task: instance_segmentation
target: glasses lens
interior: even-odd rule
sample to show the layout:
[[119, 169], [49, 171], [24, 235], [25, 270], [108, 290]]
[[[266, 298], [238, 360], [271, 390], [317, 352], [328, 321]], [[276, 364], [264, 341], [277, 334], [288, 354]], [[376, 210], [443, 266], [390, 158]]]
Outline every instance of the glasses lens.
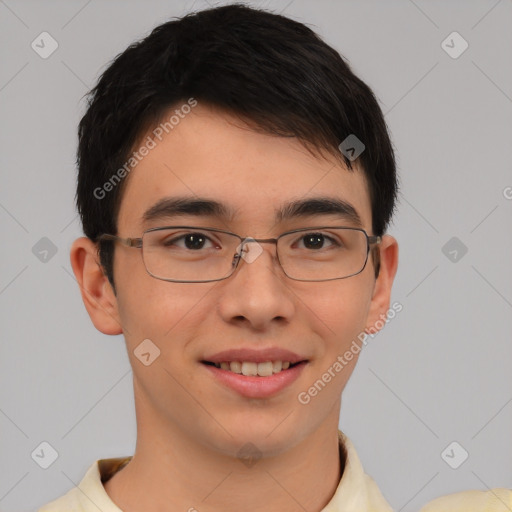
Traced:
[[[234, 270], [240, 248], [240, 238], [235, 235], [215, 230], [177, 227], [146, 231], [143, 236], [143, 260], [149, 274], [160, 279], [181, 282], [195, 282], [220, 280], [229, 276]], [[288, 277], [296, 280], [317, 281], [346, 278], [361, 272], [366, 263], [368, 251], [367, 237], [363, 231], [349, 228], [308, 228], [289, 233], [278, 238], [277, 250], [280, 263]], [[249, 265], [253, 261], [249, 258], [244, 258]]]
[[278, 251], [280, 262], [286, 274], [292, 279], [318, 281], [344, 278], [357, 274], [362, 271], [366, 263], [368, 251], [367, 235], [361, 230], [346, 228], [320, 228], [322, 229], [301, 230], [297, 232], [287, 234], [279, 238]]
[[154, 277], [166, 280], [191, 282], [217, 280], [226, 277], [232, 272], [234, 265], [234, 256], [240, 241], [238, 237], [225, 233], [197, 228], [168, 228], [145, 232], [143, 236], [143, 258], [147, 271]]

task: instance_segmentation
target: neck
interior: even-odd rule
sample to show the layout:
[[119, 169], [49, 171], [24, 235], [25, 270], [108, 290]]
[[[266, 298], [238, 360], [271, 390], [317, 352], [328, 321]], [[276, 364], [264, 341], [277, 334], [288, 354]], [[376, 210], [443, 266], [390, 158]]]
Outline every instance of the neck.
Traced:
[[[105, 484], [105, 490], [115, 504], [125, 512], [145, 511], [158, 512], [179, 510], [191, 512], [233, 512], [246, 509], [248, 504], [253, 512], [294, 512], [298, 510], [321, 511], [334, 495], [344, 469], [344, 460], [340, 461], [337, 425], [339, 409], [329, 423], [322, 424], [318, 429], [290, 449], [277, 455], [257, 457], [252, 462], [223, 454], [206, 444], [198, 443], [189, 433], [163, 421], [146, 409], [137, 418], [138, 435], [135, 453], [131, 461]], [[135, 409], [140, 412], [142, 403]]]

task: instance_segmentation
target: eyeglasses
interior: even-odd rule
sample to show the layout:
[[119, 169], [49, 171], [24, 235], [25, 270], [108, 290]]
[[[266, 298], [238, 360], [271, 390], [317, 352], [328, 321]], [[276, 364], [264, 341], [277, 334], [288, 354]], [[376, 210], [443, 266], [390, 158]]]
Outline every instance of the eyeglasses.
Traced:
[[124, 238], [110, 234], [103, 234], [98, 237], [98, 241], [117, 241], [129, 247], [142, 249], [142, 257], [146, 270], [152, 277], [166, 281], [187, 283], [220, 281], [228, 278], [234, 273], [241, 259], [251, 264], [263, 251], [260, 243], [275, 243], [277, 259], [287, 277], [300, 281], [326, 281], [346, 278], [359, 274], [366, 266], [371, 245], [382, 242], [381, 236], [369, 236], [363, 229], [344, 227], [325, 227], [303, 228], [286, 232], [275, 238], [263, 239], [245, 238], [230, 232], [220, 229], [183, 226], [168, 226], [147, 229], [140, 238]]

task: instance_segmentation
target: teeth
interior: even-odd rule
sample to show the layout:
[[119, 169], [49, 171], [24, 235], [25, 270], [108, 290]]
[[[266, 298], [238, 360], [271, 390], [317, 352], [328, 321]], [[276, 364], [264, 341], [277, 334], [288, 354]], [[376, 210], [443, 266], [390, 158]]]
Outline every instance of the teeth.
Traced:
[[250, 362], [244, 362], [234, 361], [230, 362], [215, 363], [216, 367], [221, 369], [230, 371], [238, 374], [242, 374], [245, 376], [255, 376], [266, 377], [278, 373], [283, 370], [287, 370], [290, 366], [290, 361], [269, 361], [260, 363]]
[[258, 364], [253, 362], [242, 362], [241, 371], [242, 369], [242, 374], [246, 376], [256, 376], [258, 373]]
[[264, 362], [262, 363], [258, 363], [257, 368], [257, 374], [262, 377], [269, 376], [273, 374], [273, 363], [271, 362]]
[[242, 363], [240, 362], [232, 362], [228, 365], [230, 366], [230, 370], [235, 373], [240, 374], [242, 373]]

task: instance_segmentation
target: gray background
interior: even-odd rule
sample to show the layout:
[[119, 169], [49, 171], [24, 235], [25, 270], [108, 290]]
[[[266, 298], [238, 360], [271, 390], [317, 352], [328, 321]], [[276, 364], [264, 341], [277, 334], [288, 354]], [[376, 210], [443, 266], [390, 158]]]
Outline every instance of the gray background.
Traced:
[[[512, 4], [511, 0], [451, 1], [389, 0], [385, 1], [277, 0], [251, 3], [279, 11], [311, 26], [348, 59], [356, 73], [375, 90], [387, 119], [397, 151], [401, 183], [400, 207], [390, 231], [401, 243], [400, 265], [393, 296], [404, 308], [363, 351], [358, 366], [344, 394], [340, 426], [354, 442], [364, 466], [396, 510], [413, 511], [438, 495], [473, 488], [512, 487], [512, 377], [511, 366], [512, 296], [511, 261], [512, 177]], [[94, 459], [133, 454], [136, 435], [131, 372], [122, 336], [108, 337], [96, 331], [85, 310], [69, 262], [70, 243], [82, 233], [74, 209], [76, 127], [84, 108], [83, 95], [91, 88], [109, 60], [163, 21], [206, 6], [206, 1], [0, 1], [1, 65], [0, 87], [1, 149], [0, 217], [2, 228], [2, 263], [0, 268], [1, 346], [0, 369], [0, 511], [29, 511], [59, 496], [78, 483]], [[51, 444], [60, 456], [44, 471], [30, 456], [43, 440]], [[30, 46], [43, 30], [49, 32], [60, 46], [44, 60]], [[470, 454], [458, 469], [452, 469], [440, 455], [455, 440]], [[470, 44], [467, 50], [454, 60], [440, 44], [455, 30]], [[45, 236], [58, 250], [41, 261], [45, 240], [32, 249]], [[461, 459], [461, 447], [449, 452], [452, 465]], [[442, 249], [453, 236], [459, 245]], [[460, 40], [449, 44], [460, 50]], [[469, 250], [462, 257], [461, 243]]]

